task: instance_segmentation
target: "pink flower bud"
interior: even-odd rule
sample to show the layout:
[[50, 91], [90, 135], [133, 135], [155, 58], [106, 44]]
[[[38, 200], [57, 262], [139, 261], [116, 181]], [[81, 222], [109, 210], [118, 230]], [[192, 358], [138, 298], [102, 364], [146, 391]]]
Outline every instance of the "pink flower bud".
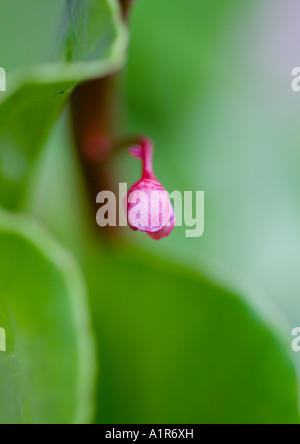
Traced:
[[127, 208], [128, 222], [132, 230], [139, 230], [147, 233], [152, 239], [159, 240], [168, 236], [175, 226], [175, 219], [174, 210], [170, 202], [168, 192], [162, 186], [153, 173], [153, 150], [151, 142], [146, 139], [142, 139], [139, 146], [136, 146], [130, 149], [130, 154], [136, 158], [142, 160], [142, 178], [129, 189], [128, 196], [128, 204]]

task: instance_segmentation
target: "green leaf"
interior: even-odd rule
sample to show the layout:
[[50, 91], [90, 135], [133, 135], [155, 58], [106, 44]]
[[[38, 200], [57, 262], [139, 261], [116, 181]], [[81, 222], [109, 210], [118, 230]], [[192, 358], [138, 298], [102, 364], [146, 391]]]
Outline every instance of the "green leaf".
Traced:
[[[24, 31], [25, 39], [20, 38], [23, 34], [18, 30], [18, 44], [14, 45], [17, 55], [30, 53], [32, 65], [24, 67], [26, 58], [19, 61], [20, 69], [8, 73], [8, 92], [0, 95], [0, 203], [7, 208], [12, 209], [22, 206], [26, 191], [26, 182], [31, 171], [33, 162], [38, 155], [50, 128], [77, 82], [96, 77], [100, 77], [120, 68], [124, 60], [127, 37], [116, 0], [67, 0], [65, 14], [62, 14], [62, 2], [57, 0], [45, 4], [35, 0], [27, 0], [24, 15], [33, 15], [38, 23], [38, 27], [29, 30], [31, 38], [26, 38], [26, 27]], [[8, 19], [10, 13], [19, 17], [25, 7], [23, 3], [17, 15], [15, 1], [0, 0], [7, 15], [1, 14], [0, 23]], [[11, 38], [15, 41], [16, 37], [12, 35], [15, 29], [6, 25], [1, 31], [1, 41], [9, 42]], [[19, 60], [10, 54], [11, 47], [3, 51], [8, 67], [15, 68]], [[44, 35], [43, 27], [47, 19], [47, 11], [52, 25], [50, 35]], [[56, 45], [53, 49], [44, 44], [50, 40]], [[49, 24], [46, 23], [45, 28], [49, 33]], [[35, 43], [41, 41], [40, 46]], [[41, 16], [42, 22], [38, 21]]]
[[156, 258], [146, 258], [137, 251], [130, 255], [126, 253], [106, 254], [102, 259], [98, 256], [93, 267], [90, 254], [86, 265], [89, 280], [102, 363], [100, 377], [98, 422], [114, 424], [158, 423], [162, 424], [219, 423], [295, 423], [299, 421], [296, 373], [286, 345], [275, 331], [249, 306], [239, 297], [211, 283], [197, 274], [164, 262]]
[[7, 351], [0, 353], [0, 424], [9, 424], [34, 423], [32, 424], [83, 423], [91, 421], [93, 405], [92, 401], [94, 376], [93, 338], [91, 334], [85, 299], [85, 292], [79, 271], [67, 254], [35, 224], [20, 216], [13, 216], [0, 211], [0, 296], [0, 326], [6, 331]]

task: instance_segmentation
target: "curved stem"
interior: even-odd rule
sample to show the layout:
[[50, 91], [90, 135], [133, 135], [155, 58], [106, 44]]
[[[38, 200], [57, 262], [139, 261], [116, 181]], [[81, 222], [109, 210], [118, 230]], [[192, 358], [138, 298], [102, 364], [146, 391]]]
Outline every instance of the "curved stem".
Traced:
[[[118, 190], [118, 185], [113, 179], [112, 171], [107, 162], [114, 146], [113, 138], [115, 133], [116, 121], [117, 114], [116, 109], [116, 79], [117, 73], [112, 73], [111, 75], [86, 82], [78, 85], [72, 95], [71, 102], [71, 111], [75, 144], [90, 198], [92, 210], [97, 212], [96, 197], [100, 190], [113, 190], [117, 196]], [[134, 0], [119, 0], [119, 1], [124, 22], [126, 22], [131, 5]], [[109, 232], [114, 230], [110, 226]]]
[[143, 158], [143, 171], [144, 179], [146, 176], [151, 178], [154, 176], [153, 169], [153, 146], [151, 142], [147, 139], [143, 139], [145, 140], [142, 140], [142, 146], [143, 154], [142, 152]]
[[120, 1], [121, 9], [122, 7], [123, 18], [126, 20], [129, 13], [130, 7], [134, 0], [118, 0]]
[[145, 138], [142, 138], [138, 140], [138, 145], [133, 147], [130, 149], [130, 153], [135, 157], [142, 160], [142, 168], [143, 178], [146, 179], [152, 179], [154, 178], [153, 167], [153, 147], [152, 143], [149, 139]]
[[133, 136], [127, 136], [111, 141], [111, 151], [117, 151], [124, 148], [131, 146], [130, 150], [130, 154], [136, 158], [142, 160], [142, 172], [144, 178], [154, 178], [153, 165], [153, 145], [152, 141], [148, 138], [144, 136], [138, 135]]

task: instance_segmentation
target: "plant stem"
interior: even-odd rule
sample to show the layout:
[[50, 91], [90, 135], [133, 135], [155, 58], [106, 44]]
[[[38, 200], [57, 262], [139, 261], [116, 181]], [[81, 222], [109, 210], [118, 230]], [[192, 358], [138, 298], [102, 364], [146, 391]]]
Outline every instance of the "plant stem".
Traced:
[[[108, 159], [113, 148], [112, 140], [115, 134], [116, 106], [116, 78], [117, 74], [113, 74], [106, 77], [87, 82], [80, 85], [74, 90], [71, 100], [71, 112], [75, 142], [76, 147], [81, 167], [87, 188], [92, 210], [93, 212], [97, 211], [96, 197], [99, 192], [103, 190], [111, 190], [115, 192], [118, 190], [113, 180], [113, 174], [108, 165]], [[126, 21], [133, 0], [119, 0], [124, 21]]]
[[125, 18], [126, 20], [129, 13], [130, 7], [134, 0], [119, 0], [122, 10], [124, 20]]

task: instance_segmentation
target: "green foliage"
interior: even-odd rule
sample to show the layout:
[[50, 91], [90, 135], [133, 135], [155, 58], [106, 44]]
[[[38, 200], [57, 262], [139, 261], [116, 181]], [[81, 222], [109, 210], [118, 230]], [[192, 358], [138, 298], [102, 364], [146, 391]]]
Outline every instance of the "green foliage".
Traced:
[[280, 342], [258, 315], [239, 297], [211, 283], [197, 274], [155, 258], [141, 255], [139, 251], [128, 252], [128, 248], [126, 252], [114, 252], [92, 262], [90, 253], [86, 265], [89, 280], [93, 311], [98, 338], [102, 372], [100, 381], [98, 422], [110, 424], [155, 423], [171, 424], [190, 423], [217, 424], [298, 423], [297, 381], [294, 367], [286, 354], [286, 344]]
[[[31, 53], [32, 42], [43, 37], [48, 41], [52, 36], [53, 48], [44, 47], [44, 43], [38, 48], [32, 62], [42, 60], [43, 64], [24, 68], [10, 75], [9, 93], [1, 96], [0, 107], [0, 203], [8, 209], [18, 208], [24, 204], [24, 190], [32, 169], [32, 164], [36, 159], [50, 128], [73, 88], [78, 81], [106, 74], [121, 66], [126, 42], [126, 35], [115, 3], [108, 0], [68, 1], [63, 23], [61, 15], [57, 14], [57, 10], [61, 12], [61, 0], [45, 4], [31, 0], [25, 0], [18, 13], [26, 16], [31, 13], [38, 16], [40, 12], [48, 24], [46, 12], [48, 10], [52, 31], [49, 36], [39, 32], [43, 23], [31, 30], [24, 29], [26, 38], [20, 42], [21, 29], [18, 40], [17, 55], [21, 49], [23, 54]], [[3, 1], [7, 15], [13, 18], [16, 7], [15, 2]], [[6, 26], [1, 31], [1, 45], [10, 41], [11, 27]], [[4, 49], [3, 61], [8, 57], [8, 66], [16, 64], [18, 60], [10, 61], [11, 45]], [[52, 57], [53, 53], [58, 53], [53, 61]], [[59, 51], [55, 51], [58, 41]], [[63, 60], [59, 53], [64, 54]], [[61, 36], [58, 40], [56, 33]], [[6, 20], [4, 14], [2, 20]]]
[[0, 353], [0, 424], [9, 424], [32, 423], [36, 424], [75, 423], [90, 422], [93, 412], [92, 405], [94, 373], [95, 369], [93, 343], [85, 297], [84, 285], [78, 269], [68, 255], [36, 225], [23, 217], [9, 215], [1, 211], [0, 216], [0, 296], [0, 326], [5, 329], [7, 338], [7, 353]]

